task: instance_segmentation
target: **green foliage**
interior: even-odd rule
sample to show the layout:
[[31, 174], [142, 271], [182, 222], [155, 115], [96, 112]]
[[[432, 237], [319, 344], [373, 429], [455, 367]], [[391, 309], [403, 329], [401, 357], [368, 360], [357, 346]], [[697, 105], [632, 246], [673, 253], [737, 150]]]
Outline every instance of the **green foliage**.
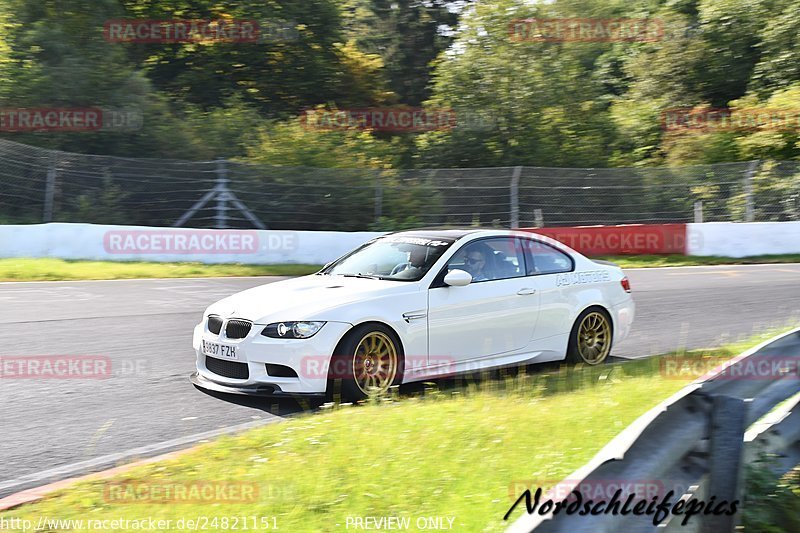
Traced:
[[[358, 48], [379, 56], [385, 66], [382, 73], [399, 103], [416, 106], [430, 97], [429, 83], [431, 74], [430, 63], [451, 44], [452, 38], [450, 34], [458, 22], [457, 2], [445, 0], [430, 0], [423, 3], [419, 0], [347, 0], [345, 4], [346, 29]], [[446, 27], [450, 31], [442, 32], [441, 27]]]
[[128, 223], [130, 219], [127, 213], [122, 209], [121, 204], [127, 195], [119, 185], [113, 183], [110, 179], [106, 179], [101, 190], [84, 193], [77, 198], [77, 207], [75, 211], [65, 214], [64, 218], [68, 221], [91, 223], [114, 224], [123, 224]]
[[369, 225], [369, 231], [396, 231], [417, 228], [423, 225], [420, 219], [415, 216], [409, 216], [399, 219], [383, 216], [381, 216], [374, 222]]
[[745, 530], [769, 533], [778, 533], [800, 530], [800, 467], [794, 469], [780, 479], [772, 473], [770, 467], [774, 465], [774, 458], [763, 456], [747, 467], [745, 497], [743, 504], [743, 523]]
[[255, 141], [247, 150], [248, 161], [276, 166], [293, 167], [352, 168], [382, 168], [391, 166], [393, 158], [391, 145], [378, 139], [367, 132], [355, 129], [320, 129], [300, 118], [284, 121], [266, 121], [258, 130]]
[[[457, 1], [453, 0], [247, 0], [241, 1], [205, 0], [8, 0], [0, 6], [0, 107], [96, 107], [131, 108], [140, 111], [144, 123], [138, 131], [2, 134], [23, 143], [86, 153], [210, 160], [216, 157], [248, 158], [271, 165], [352, 168], [386, 168], [532, 165], [578, 167], [683, 165], [754, 159], [796, 159], [800, 154], [797, 124], [778, 130], [767, 128], [718, 132], [665, 132], [661, 121], [665, 110], [676, 108], [729, 108], [741, 112], [762, 108], [800, 110], [800, 6], [791, 0], [684, 0], [664, 3], [651, 0], [558, 0], [532, 3], [522, 0]], [[285, 32], [256, 43], [111, 44], [103, 36], [104, 21], [116, 19], [241, 19], [284, 28]], [[305, 110], [400, 105], [454, 109], [459, 120], [456, 128], [418, 133], [347, 131], [306, 131], [297, 118]], [[524, 18], [649, 18], [663, 25], [663, 37], [651, 42], [519, 42], [510, 38], [509, 22]]]
[[759, 61], [754, 69], [752, 77], [752, 89], [757, 90], [762, 97], [766, 97], [771, 90], [783, 88], [795, 83], [800, 79], [800, 31], [800, 4], [792, 0], [782, 0], [775, 3], [770, 13], [765, 18], [765, 23], [761, 31], [758, 46], [760, 53]]

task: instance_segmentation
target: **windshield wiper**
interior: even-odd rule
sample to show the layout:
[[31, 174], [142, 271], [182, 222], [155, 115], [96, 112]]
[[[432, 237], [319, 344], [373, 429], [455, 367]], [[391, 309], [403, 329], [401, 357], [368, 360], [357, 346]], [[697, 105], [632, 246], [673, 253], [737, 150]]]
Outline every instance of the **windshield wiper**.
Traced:
[[358, 274], [340, 274], [344, 277], [360, 278], [369, 279], [384, 279], [380, 277], [380, 276], [357, 273]]

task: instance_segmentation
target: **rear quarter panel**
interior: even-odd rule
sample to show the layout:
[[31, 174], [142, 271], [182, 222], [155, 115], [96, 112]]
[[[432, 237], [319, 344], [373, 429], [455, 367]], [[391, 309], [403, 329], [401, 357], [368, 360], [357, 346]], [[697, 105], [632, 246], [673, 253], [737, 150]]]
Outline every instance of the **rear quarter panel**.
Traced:
[[[536, 338], [541, 339], [553, 335], [569, 334], [579, 314], [589, 307], [600, 306], [607, 310], [611, 316], [615, 333], [626, 329], [620, 321], [619, 309], [633, 306], [630, 294], [624, 291], [620, 282], [624, 276], [622, 270], [615, 266], [596, 263], [574, 252], [575, 268], [573, 272], [541, 275], [537, 276], [541, 295], [540, 317], [537, 326]], [[628, 322], [632, 320], [630, 308], [623, 317]]]

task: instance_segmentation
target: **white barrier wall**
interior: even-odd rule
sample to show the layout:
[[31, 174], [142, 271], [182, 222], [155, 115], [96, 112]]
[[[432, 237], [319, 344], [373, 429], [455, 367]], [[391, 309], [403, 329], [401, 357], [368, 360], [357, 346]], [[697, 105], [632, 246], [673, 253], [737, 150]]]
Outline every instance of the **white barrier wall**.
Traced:
[[0, 257], [49, 257], [66, 259], [125, 261], [172, 262], [186, 261], [208, 263], [280, 264], [302, 263], [307, 264], [325, 264], [383, 232], [288, 231], [280, 230], [215, 230], [60, 223], [35, 225], [0, 225]]
[[[0, 257], [50, 257], [66, 259], [125, 261], [226, 263], [259, 264], [324, 264], [340, 256], [382, 232], [299, 231], [277, 230], [217, 230], [61, 223], [35, 225], [0, 225]], [[726, 223], [686, 224], [687, 255], [742, 257], [758, 255], [800, 253], [800, 222]]]
[[693, 223], [687, 224], [687, 255], [741, 257], [777, 254], [800, 254], [800, 222], [792, 222], [767, 222], [739, 223], [723, 222]]

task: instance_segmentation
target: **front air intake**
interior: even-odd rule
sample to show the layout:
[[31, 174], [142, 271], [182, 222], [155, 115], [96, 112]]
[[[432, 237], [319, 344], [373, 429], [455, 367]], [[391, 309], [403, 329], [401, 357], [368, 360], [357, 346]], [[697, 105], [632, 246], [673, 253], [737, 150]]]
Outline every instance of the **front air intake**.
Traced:
[[223, 321], [219, 316], [213, 315], [208, 316], [208, 330], [212, 333], [217, 335], [220, 333]]
[[206, 357], [205, 363], [208, 370], [213, 373], [224, 377], [236, 379], [249, 379], [249, 368], [247, 363], [223, 360], [211, 357]]
[[246, 337], [252, 328], [252, 322], [244, 320], [232, 319], [227, 322], [225, 330], [226, 337], [230, 339], [241, 339]]

